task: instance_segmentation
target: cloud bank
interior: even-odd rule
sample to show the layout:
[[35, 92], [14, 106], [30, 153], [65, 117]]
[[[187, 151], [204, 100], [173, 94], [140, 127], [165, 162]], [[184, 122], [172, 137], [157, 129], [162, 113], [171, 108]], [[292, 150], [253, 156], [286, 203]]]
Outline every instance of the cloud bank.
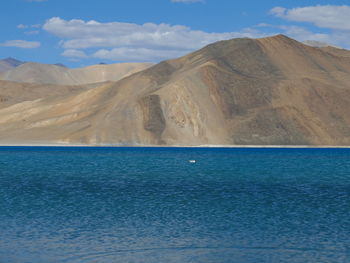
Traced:
[[65, 20], [58, 17], [50, 18], [44, 25], [43, 29], [47, 32], [61, 39], [60, 44], [62, 48], [67, 49], [63, 53], [66, 57], [70, 54], [78, 54], [77, 51], [84, 49], [96, 49], [88, 56], [96, 58], [126, 61], [156, 61], [180, 56], [211, 43], [222, 40], [240, 37], [257, 37], [262, 35], [250, 30], [244, 30], [240, 32], [212, 33], [201, 31], [192, 30], [188, 27], [179, 25], [157, 24], [151, 23], [137, 24], [117, 22], [103, 23], [95, 21], [87, 21], [75, 19], [71, 20]]
[[290, 21], [302, 22], [306, 22], [311, 23], [318, 27], [323, 28], [327, 28], [337, 30], [350, 30], [350, 21], [349, 17], [350, 13], [350, 6], [342, 5], [344, 6], [327, 5], [310, 6], [298, 8], [288, 9], [281, 7], [276, 7], [271, 10], [270, 13], [278, 17], [286, 19]]
[[321, 33], [313, 33], [300, 26], [289, 26], [281, 27], [281, 29], [285, 30], [285, 33], [299, 40], [311, 40], [324, 42], [343, 47], [350, 48], [350, 19], [348, 18], [350, 14], [350, 6], [344, 5], [340, 6], [332, 5], [319, 5], [315, 6], [311, 6], [287, 9], [283, 7], [275, 7], [270, 10], [270, 14], [285, 20], [295, 22], [309, 23], [324, 31]]
[[[119, 22], [113, 22], [105, 23], [92, 20], [88, 21], [79, 19], [65, 20], [59, 17], [54, 17], [46, 21], [42, 28], [46, 32], [59, 38], [59, 45], [63, 49], [62, 56], [78, 59], [93, 58], [117, 61], [140, 62], [146, 61], [151, 62], [156, 62], [166, 59], [178, 57], [217, 41], [241, 37], [258, 38], [282, 33], [301, 41], [312, 40], [348, 48], [350, 41], [350, 19], [346, 19], [350, 13], [350, 6], [320, 5], [296, 8], [274, 7], [269, 11], [270, 15], [274, 16], [288, 22], [284, 25], [274, 25], [263, 23], [235, 32], [209, 32], [194, 30], [189, 27], [181, 25], [157, 24], [152, 23], [138, 24]], [[171, 0], [175, 2], [193, 2], [197, 0]], [[308, 23], [313, 25], [317, 28], [310, 27], [299, 23]], [[19, 25], [18, 28], [27, 28], [27, 25]]]

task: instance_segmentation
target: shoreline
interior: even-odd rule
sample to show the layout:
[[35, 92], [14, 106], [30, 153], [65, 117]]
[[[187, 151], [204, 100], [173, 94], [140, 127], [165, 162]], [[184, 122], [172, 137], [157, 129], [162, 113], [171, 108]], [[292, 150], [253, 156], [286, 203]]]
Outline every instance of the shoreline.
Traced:
[[5, 147], [47, 147], [70, 148], [85, 148], [83, 147], [90, 148], [229, 148], [233, 148], [231, 149], [238, 148], [273, 148], [300, 149], [315, 148], [313, 149], [321, 148], [319, 149], [326, 148], [350, 148], [350, 146], [328, 145], [119, 145], [115, 144], [115, 145], [111, 144], [99, 145], [101, 144], [96, 145], [90, 144], [76, 144], [54, 143], [46, 143], [48, 144], [42, 143], [25, 143], [21, 144], [17, 143], [10, 143], [6, 144], [0, 143], [0, 148]]

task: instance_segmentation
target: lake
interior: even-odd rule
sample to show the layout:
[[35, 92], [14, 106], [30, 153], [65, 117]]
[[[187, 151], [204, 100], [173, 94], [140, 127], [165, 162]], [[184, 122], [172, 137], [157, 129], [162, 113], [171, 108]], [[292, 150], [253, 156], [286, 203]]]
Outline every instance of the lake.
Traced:
[[112, 262], [131, 263], [185, 263], [189, 262], [242, 263], [343, 263], [350, 262], [350, 149], [210, 148], [129, 148], [81, 147], [0, 147], [0, 263], [108, 263]]

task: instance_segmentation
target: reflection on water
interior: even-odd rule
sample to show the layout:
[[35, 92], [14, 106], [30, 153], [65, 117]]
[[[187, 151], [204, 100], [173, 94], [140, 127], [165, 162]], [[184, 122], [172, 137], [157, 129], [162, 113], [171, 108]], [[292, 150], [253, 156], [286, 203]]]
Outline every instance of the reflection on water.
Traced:
[[[245, 263], [316, 262], [350, 262], [350, 150], [346, 149], [183, 149], [79, 148], [69, 149], [47, 148], [1, 148], [0, 153], [0, 262], [8, 263], [93, 262], [103, 263], [116, 262], [148, 262], [240, 262]], [[195, 165], [188, 160], [196, 160]]]

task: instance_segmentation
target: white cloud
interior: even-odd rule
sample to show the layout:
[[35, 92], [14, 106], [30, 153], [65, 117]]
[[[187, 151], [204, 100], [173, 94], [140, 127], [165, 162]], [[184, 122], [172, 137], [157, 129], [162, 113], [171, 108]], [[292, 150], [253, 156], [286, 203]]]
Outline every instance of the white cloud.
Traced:
[[64, 51], [61, 55], [66, 57], [77, 58], [86, 58], [88, 57], [85, 52], [84, 52], [80, 50], [72, 49], [68, 49]]
[[38, 24], [29, 25], [20, 24], [16, 26], [18, 27], [16, 28], [21, 29], [36, 28], [40, 28], [41, 26], [42, 25]]
[[24, 32], [24, 34], [29, 35], [36, 35], [40, 33], [38, 30], [34, 30], [32, 31], [28, 31]]
[[332, 43], [332, 36], [329, 34], [312, 32], [308, 30], [303, 27], [295, 26], [279, 26], [279, 28], [283, 30], [283, 33], [287, 35], [300, 41], [312, 40], [322, 42]]
[[282, 7], [275, 7], [270, 10], [270, 14], [280, 17], [283, 17], [285, 14], [287, 9]]
[[76, 48], [109, 47], [129, 46], [136, 47], [145, 47], [173, 49], [190, 49], [197, 48], [218, 40], [226, 39], [237, 36], [249, 36], [249, 34], [239, 33], [208, 33], [201, 31], [194, 31], [185, 26], [147, 23], [142, 25], [136, 24], [116, 22], [106, 23], [101, 23], [94, 21], [72, 20], [68, 21], [58, 18], [52, 18], [47, 21], [43, 27], [46, 31], [61, 38], [66, 39], [62, 43], [63, 48]]
[[260, 23], [254, 26], [257, 27], [273, 27], [273, 25], [272, 24], [264, 23]]
[[95, 21], [87, 21], [75, 19], [67, 21], [57, 17], [49, 19], [42, 28], [49, 33], [61, 38], [60, 44], [63, 48], [74, 50], [93, 48], [98, 48], [102, 49], [93, 54], [94, 57], [117, 60], [133, 60], [137, 59], [144, 61], [155, 61], [181, 55], [202, 47], [208, 44], [221, 40], [242, 37], [259, 37], [265, 35], [257, 31], [249, 30], [244, 30], [240, 32], [209, 33], [202, 31], [192, 30], [188, 27], [179, 25], [157, 24], [150, 23], [142, 24], [137, 24], [117, 22], [103, 23]]
[[344, 6], [328, 5], [319, 5], [315, 6], [309, 6], [289, 9], [282, 7], [276, 7], [270, 10], [270, 14], [289, 21], [309, 23], [314, 25], [321, 29], [327, 29], [327, 33], [321, 32], [323, 33], [312, 32], [302, 27], [293, 25], [291, 26], [279, 26], [286, 34], [301, 41], [310, 40], [328, 43], [337, 46], [348, 48], [350, 48], [350, 19], [348, 18], [350, 14], [350, 6], [342, 5]]
[[328, 5], [320, 5], [316, 6], [310, 6], [298, 8], [288, 9], [281, 7], [276, 7], [270, 10], [270, 13], [274, 15], [291, 21], [304, 22], [308, 22], [313, 24], [321, 28], [325, 28], [337, 30], [350, 30], [350, 21], [349, 17], [350, 13], [350, 6], [342, 5], [344, 6]]
[[38, 29], [42, 26], [39, 24], [27, 25], [23, 24], [19, 24], [18, 26], [17, 24], [17, 28], [23, 30], [29, 29], [27, 30], [29, 31], [24, 31], [24, 34], [29, 35], [37, 35], [41, 32], [38, 30], [32, 30], [34, 29]]
[[156, 50], [144, 48], [134, 48], [123, 47], [119, 48], [115, 48], [111, 50], [101, 49], [96, 52], [92, 55], [93, 58], [106, 59], [118, 61], [128, 61], [141, 62], [158, 61], [173, 58], [175, 58], [185, 54], [183, 51], [173, 50]]
[[17, 24], [17, 28], [21, 29], [25, 29], [29, 27], [28, 26], [23, 24], [19, 24], [18, 26]]
[[11, 47], [24, 48], [28, 49], [35, 48], [39, 48], [41, 45], [41, 43], [36, 41], [17, 40], [16, 40], [10, 40], [2, 43], [0, 43], [0, 46], [7, 47]]
[[288, 9], [281, 7], [276, 7], [270, 10], [270, 14], [289, 21], [308, 22], [320, 27], [330, 29], [326, 34], [323, 30], [311, 30], [306, 27], [295, 25], [274, 25], [261, 23], [251, 28], [247, 28], [237, 32], [222, 32], [218, 33], [193, 30], [187, 26], [149, 23], [139, 24], [116, 22], [103, 23], [96, 21], [86, 21], [77, 19], [65, 20], [58, 17], [54, 17], [46, 21], [42, 28], [47, 32], [58, 37], [60, 46], [66, 50], [61, 55], [72, 58], [91, 58], [108, 59], [116, 61], [147, 61], [156, 62], [162, 60], [181, 56], [211, 43], [221, 40], [242, 37], [257, 38], [282, 33], [301, 41], [312, 40], [349, 48], [350, 38], [350, 20], [344, 19], [346, 11], [350, 15], [350, 6], [314, 6], [300, 8]]

